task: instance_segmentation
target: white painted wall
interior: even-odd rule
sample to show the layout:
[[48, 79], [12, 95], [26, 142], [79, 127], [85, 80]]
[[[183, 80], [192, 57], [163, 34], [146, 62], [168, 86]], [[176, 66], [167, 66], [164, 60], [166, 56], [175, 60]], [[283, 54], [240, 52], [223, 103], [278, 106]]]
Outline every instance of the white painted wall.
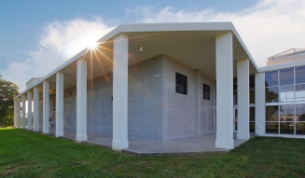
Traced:
[[[216, 81], [202, 74], [201, 75], [201, 84], [199, 90], [199, 97], [201, 101], [202, 99], [201, 106], [201, 123], [200, 121], [201, 134], [215, 132], [216, 124]], [[210, 100], [204, 100], [203, 97], [203, 83], [204, 83], [210, 86]]]
[[[170, 57], [164, 55], [163, 62], [163, 84], [164, 82], [163, 91], [163, 103], [164, 101], [163, 110], [163, 140], [167, 140], [186, 137], [194, 135], [195, 131], [194, 124], [194, 99], [195, 95], [194, 86], [194, 70], [183, 64], [178, 62]], [[176, 93], [176, 72], [187, 76], [187, 85], [188, 83], [187, 95]]]
[[[129, 84], [128, 82], [129, 89], [128, 104], [129, 108], [128, 119], [128, 134], [130, 138], [136, 138], [158, 140], [162, 140], [162, 56], [158, 56], [156, 57], [134, 65], [129, 67]], [[112, 135], [112, 100], [111, 102], [112, 94], [112, 73], [108, 74], [88, 82], [87, 95], [87, 126], [88, 134], [105, 135]], [[76, 132], [76, 91], [75, 87], [73, 87], [64, 91], [64, 131]]]

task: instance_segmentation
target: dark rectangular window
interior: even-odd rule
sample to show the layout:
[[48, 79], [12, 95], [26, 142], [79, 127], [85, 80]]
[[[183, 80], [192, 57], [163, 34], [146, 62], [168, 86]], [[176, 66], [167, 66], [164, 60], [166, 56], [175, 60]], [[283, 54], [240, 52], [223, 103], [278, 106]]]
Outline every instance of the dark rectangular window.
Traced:
[[294, 119], [294, 110], [295, 106], [293, 105], [281, 105], [280, 108], [280, 113], [279, 111], [280, 117], [280, 121], [290, 122], [292, 121], [293, 123]]
[[255, 107], [250, 107], [249, 110], [249, 132], [251, 133], [255, 133]]
[[278, 86], [278, 71], [273, 71], [271, 72], [266, 72], [265, 75], [265, 86], [267, 87]]
[[299, 85], [295, 85], [295, 101], [305, 101], [305, 84], [297, 84]]
[[278, 106], [266, 106], [266, 121], [278, 121]]
[[296, 84], [303, 83], [305, 83], [305, 67], [298, 67], [300, 68], [295, 68], [295, 80]]
[[277, 134], [278, 134], [278, 122], [266, 122], [266, 133]]
[[203, 99], [208, 100], [210, 100], [210, 86], [205, 84], [203, 84]]
[[280, 102], [293, 102], [294, 100], [294, 85], [290, 85], [288, 86], [281, 86], [280, 89], [279, 94], [279, 98]]
[[294, 69], [284, 69], [286, 70], [281, 70], [279, 71], [280, 79], [280, 86], [285, 85], [290, 85], [294, 84]]
[[256, 76], [252, 75], [249, 77], [249, 88], [251, 89], [255, 89], [255, 77]]
[[278, 89], [278, 87], [274, 87], [270, 88], [266, 88], [265, 90], [265, 94], [266, 102], [278, 102], [278, 92], [279, 94]]
[[187, 76], [183, 75], [179, 73], [176, 73], [176, 92], [179, 93], [187, 95]]

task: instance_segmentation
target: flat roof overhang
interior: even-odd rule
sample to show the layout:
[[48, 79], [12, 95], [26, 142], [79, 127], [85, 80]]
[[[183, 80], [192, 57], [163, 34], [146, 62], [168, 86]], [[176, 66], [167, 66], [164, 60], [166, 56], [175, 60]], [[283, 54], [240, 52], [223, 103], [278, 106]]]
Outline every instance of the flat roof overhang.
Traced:
[[[46, 80], [50, 82], [50, 88], [54, 88], [56, 83], [56, 73], [61, 72], [65, 74], [64, 88], [67, 89], [76, 85], [76, 61], [81, 58], [85, 58], [88, 62], [88, 80], [90, 80], [111, 73], [113, 68], [113, 38], [122, 32], [129, 37], [129, 66], [163, 54], [168, 56], [194, 69], [199, 69], [204, 74], [213, 79], [216, 79], [215, 38], [219, 35], [229, 32], [233, 33], [233, 46], [234, 76], [236, 76], [236, 61], [246, 59], [250, 59], [249, 70], [250, 75], [259, 72], [256, 65], [232, 23], [228, 22], [214, 23], [208, 23], [171, 23], [149, 24], [137, 24], [121, 25], [116, 28], [98, 40], [99, 46], [96, 50], [85, 49], [69, 60], [64, 63], [31, 86], [26, 90], [20, 93], [16, 98], [25, 93], [34, 87], [42, 88], [42, 83]], [[139, 46], [144, 46], [144, 53], [139, 52]]]

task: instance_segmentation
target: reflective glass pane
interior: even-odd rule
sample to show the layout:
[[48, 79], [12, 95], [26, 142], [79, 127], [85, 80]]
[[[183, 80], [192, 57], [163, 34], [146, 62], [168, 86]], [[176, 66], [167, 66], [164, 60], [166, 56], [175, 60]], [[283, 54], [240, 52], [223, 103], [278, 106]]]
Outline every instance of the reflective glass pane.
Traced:
[[265, 75], [265, 86], [267, 87], [278, 86], [278, 71], [273, 71], [271, 72], [266, 72]]
[[266, 122], [266, 133], [269, 133], [278, 134], [278, 123], [276, 122]]
[[293, 69], [289, 69], [281, 70], [279, 71], [280, 79], [280, 83], [281, 87], [283, 85], [290, 85], [294, 84], [294, 69], [292, 68]]
[[255, 121], [255, 107], [250, 107], [249, 110], [249, 120], [251, 121]]
[[295, 101], [305, 101], [305, 84], [298, 84], [300, 85], [296, 85], [295, 88]]
[[300, 105], [296, 105], [296, 121], [305, 121], [305, 104], [298, 104]]
[[300, 68], [295, 68], [295, 80], [296, 84], [301, 83], [305, 83], [305, 67], [298, 67]]
[[250, 90], [249, 96], [249, 100], [251, 104], [255, 103], [255, 90], [251, 89], [253, 90]]
[[278, 121], [278, 106], [266, 106], [266, 121]]
[[280, 134], [294, 134], [294, 122], [280, 122]]
[[291, 86], [281, 86], [280, 89], [280, 94], [279, 96], [280, 102], [289, 102], [294, 101], [294, 85], [289, 85]]
[[278, 87], [274, 87], [272, 88], [266, 88], [265, 91], [265, 96], [266, 102], [278, 102]]
[[280, 121], [294, 121], [294, 110], [295, 106], [293, 105], [281, 105], [280, 108]]
[[296, 125], [296, 134], [299, 135], [305, 135], [305, 122], [297, 122]]
[[249, 132], [251, 133], [255, 133], [255, 122], [249, 122]]

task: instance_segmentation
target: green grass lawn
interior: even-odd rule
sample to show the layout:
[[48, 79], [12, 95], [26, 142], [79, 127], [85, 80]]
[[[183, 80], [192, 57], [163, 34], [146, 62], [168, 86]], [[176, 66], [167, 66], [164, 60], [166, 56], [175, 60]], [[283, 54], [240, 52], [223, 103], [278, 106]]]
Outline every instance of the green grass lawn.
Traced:
[[6, 129], [0, 128], [0, 177], [305, 177], [305, 139], [294, 139], [258, 137], [251, 139], [246, 143], [226, 154], [219, 154], [188, 156], [135, 156], [116, 152], [96, 146], [77, 143], [66, 139], [57, 138], [23, 130], [10, 128]]

